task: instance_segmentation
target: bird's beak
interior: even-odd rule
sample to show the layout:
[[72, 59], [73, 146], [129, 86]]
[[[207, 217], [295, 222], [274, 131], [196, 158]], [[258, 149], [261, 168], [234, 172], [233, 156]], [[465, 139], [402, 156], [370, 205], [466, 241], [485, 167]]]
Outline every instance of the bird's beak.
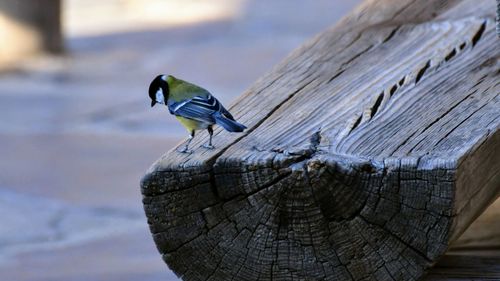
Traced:
[[151, 102], [151, 107], [153, 107], [156, 103], [155, 99], [154, 101], [153, 99]]

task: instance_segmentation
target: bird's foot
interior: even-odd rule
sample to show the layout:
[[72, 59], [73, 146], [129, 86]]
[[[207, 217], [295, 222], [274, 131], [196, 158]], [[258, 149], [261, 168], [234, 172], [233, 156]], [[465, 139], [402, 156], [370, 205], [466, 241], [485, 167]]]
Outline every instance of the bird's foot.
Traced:
[[180, 153], [184, 153], [189, 154], [193, 153], [193, 150], [189, 150], [187, 147], [185, 147], [181, 150], [176, 150]]
[[211, 149], [209, 150], [214, 149], [216, 149], [214, 148], [216, 147], [211, 144], [205, 144], [201, 146], [207, 149]]

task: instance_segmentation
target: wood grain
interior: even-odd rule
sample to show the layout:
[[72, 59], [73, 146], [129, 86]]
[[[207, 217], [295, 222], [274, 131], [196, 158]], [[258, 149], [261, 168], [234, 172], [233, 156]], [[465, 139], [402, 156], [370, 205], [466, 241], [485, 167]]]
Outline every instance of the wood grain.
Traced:
[[432, 270], [426, 278], [425, 281], [463, 281], [467, 280], [484, 281], [500, 280], [500, 257], [496, 256], [480, 256], [458, 255], [445, 255], [440, 261]]
[[[457, 240], [452, 243], [450, 248], [447, 253], [452, 254], [469, 255], [473, 256], [482, 255], [487, 255], [500, 257], [500, 198], [498, 198], [481, 216], [477, 218]], [[500, 275], [498, 277], [500, 280]]]
[[500, 194], [500, 50], [495, 32], [494, 1], [366, 1], [334, 27], [320, 34], [298, 49], [252, 86], [230, 109], [249, 129], [242, 134], [229, 134], [218, 129], [214, 135], [216, 150], [197, 148], [208, 138], [205, 134], [191, 142], [196, 151], [190, 155], [169, 151], [154, 164], [141, 181], [144, 207], [156, 245], [169, 267], [185, 280], [419, 280], [473, 220]]
[[500, 197], [493, 204], [488, 207], [486, 211], [471, 224], [458, 240], [453, 242], [446, 253], [430, 270], [424, 281], [480, 280], [500, 280], [500, 227]]

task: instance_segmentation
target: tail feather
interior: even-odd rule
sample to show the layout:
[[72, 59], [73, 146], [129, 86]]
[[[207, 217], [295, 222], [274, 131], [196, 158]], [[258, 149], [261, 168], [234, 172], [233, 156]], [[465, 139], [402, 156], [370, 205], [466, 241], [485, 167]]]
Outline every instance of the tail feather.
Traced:
[[216, 112], [214, 116], [215, 118], [216, 124], [220, 125], [221, 126], [226, 130], [230, 132], [243, 132], [247, 127], [237, 122], [226, 117], [219, 112]]

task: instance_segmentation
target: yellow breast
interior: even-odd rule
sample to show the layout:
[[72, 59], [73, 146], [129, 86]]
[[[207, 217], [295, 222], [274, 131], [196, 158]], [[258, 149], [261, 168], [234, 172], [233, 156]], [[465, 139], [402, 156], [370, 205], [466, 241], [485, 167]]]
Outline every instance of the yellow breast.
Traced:
[[205, 129], [210, 125], [196, 120], [186, 118], [179, 116], [175, 116], [184, 127], [190, 132], [193, 130], [198, 130]]

